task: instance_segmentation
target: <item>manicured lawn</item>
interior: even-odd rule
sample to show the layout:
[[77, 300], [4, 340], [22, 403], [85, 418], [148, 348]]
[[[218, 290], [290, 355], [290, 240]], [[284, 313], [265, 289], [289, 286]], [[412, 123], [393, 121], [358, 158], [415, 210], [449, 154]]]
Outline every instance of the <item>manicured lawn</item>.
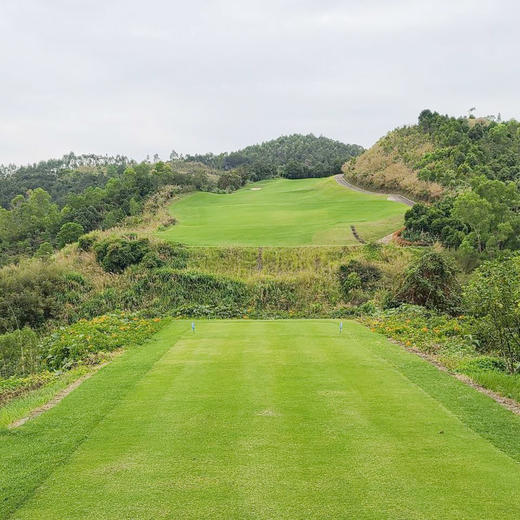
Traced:
[[330, 178], [293, 180], [283, 179], [270, 180], [248, 185], [242, 189], [230, 194], [218, 194], [197, 192], [186, 196], [172, 204], [170, 211], [179, 223], [158, 234], [163, 238], [191, 245], [218, 246], [234, 245], [251, 246], [347, 245], [356, 243], [349, 226], [355, 225], [361, 237], [368, 241], [380, 238], [396, 230], [402, 225], [404, 212], [409, 208], [402, 204], [386, 200], [385, 196], [362, 194], [338, 185], [334, 178]]
[[0, 518], [33, 519], [233, 519], [479, 519], [516, 519], [520, 517], [520, 419], [480, 394], [358, 324], [347, 321], [340, 336], [337, 322], [328, 320], [244, 321], [201, 321], [192, 335], [189, 322], [179, 321], [165, 326], [150, 343], [131, 349], [95, 375], [53, 409], [15, 431], [0, 431]]

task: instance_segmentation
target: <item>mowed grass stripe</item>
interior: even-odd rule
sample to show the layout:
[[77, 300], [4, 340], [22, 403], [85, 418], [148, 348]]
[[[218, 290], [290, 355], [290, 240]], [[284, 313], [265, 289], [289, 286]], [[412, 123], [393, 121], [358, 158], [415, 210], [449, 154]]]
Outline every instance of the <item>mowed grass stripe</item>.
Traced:
[[[451, 401], [434, 398], [399, 369], [413, 357], [355, 323], [347, 323], [340, 337], [336, 321], [295, 321], [219, 321], [198, 323], [197, 332], [178, 335], [189, 324], [176, 322], [158, 336], [162, 354], [91, 432], [66, 463], [58, 467], [12, 518], [260, 518], [461, 519], [514, 519], [520, 513], [520, 473], [518, 464], [450, 412]], [[483, 397], [455, 380], [470, 403]], [[91, 386], [107, 384], [99, 373], [89, 381]], [[35, 443], [44, 416], [32, 424]], [[427, 374], [444, 386], [444, 375], [436, 371]], [[55, 409], [56, 420], [62, 411], [73, 393]], [[517, 425], [517, 417], [509, 414], [510, 425]], [[147, 352], [145, 346], [131, 355]], [[117, 359], [114, 370], [125, 361]], [[75, 405], [85, 407], [82, 397]], [[387, 360], [385, 347], [392, 354]], [[78, 394], [90, 390], [80, 387]], [[10, 448], [16, 450], [15, 437]]]
[[404, 352], [402, 347], [389, 342], [381, 335], [372, 333], [367, 329], [359, 330], [358, 334], [371, 340], [366, 344], [380, 357], [389, 363], [407, 378], [444, 406], [461, 421], [520, 464], [520, 418], [484, 394], [476, 391], [468, 391], [468, 387], [447, 373], [424, 361], [414, 354]]
[[284, 179], [275, 179], [252, 184], [230, 194], [220, 194], [197, 192], [185, 196], [171, 204], [170, 211], [179, 223], [159, 233], [162, 238], [191, 245], [208, 246], [291, 246], [314, 245], [345, 245], [357, 243], [349, 227], [354, 224], [364, 231], [362, 235], [366, 240], [376, 240], [401, 227], [406, 206], [386, 199], [384, 195], [369, 195], [353, 191], [338, 185], [334, 178], [329, 178], [292, 180]]
[[57, 468], [68, 461], [71, 455], [89, 436], [91, 432], [134, 386], [163, 354], [176, 342], [177, 336], [190, 329], [188, 324], [180, 322], [168, 326], [167, 330], [161, 331], [150, 341], [139, 347], [131, 348], [115, 361], [107, 366], [64, 399], [59, 405], [21, 427], [14, 430], [0, 429], [0, 519], [8, 518], [13, 511], [29, 498], [38, 486]]

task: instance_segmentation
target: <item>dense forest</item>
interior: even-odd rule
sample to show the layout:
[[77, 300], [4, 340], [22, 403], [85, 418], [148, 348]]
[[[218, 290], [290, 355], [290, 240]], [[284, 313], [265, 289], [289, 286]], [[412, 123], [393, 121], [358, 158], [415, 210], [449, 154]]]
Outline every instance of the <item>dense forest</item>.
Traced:
[[360, 145], [346, 144], [321, 136], [293, 134], [258, 144], [249, 146], [241, 150], [229, 153], [196, 155], [188, 156], [187, 159], [203, 163], [217, 169], [228, 170], [243, 166], [250, 170], [252, 177], [258, 180], [273, 176], [277, 174], [289, 178], [323, 177], [339, 173], [345, 161], [362, 153], [363, 149]]
[[[18, 170], [1, 181], [5, 193], [9, 193], [17, 186], [21, 188], [39, 182], [44, 186], [26, 190], [12, 198], [6, 208], [0, 208], [0, 266], [28, 255], [48, 256], [56, 249], [76, 240], [83, 234], [96, 229], [105, 229], [115, 226], [125, 218], [140, 214], [146, 199], [166, 186], [170, 186], [171, 193], [216, 188], [216, 183], [212, 180], [210, 170], [203, 165], [182, 164], [174, 171], [170, 163], [127, 163], [125, 159], [118, 164], [88, 166], [87, 172], [82, 169], [72, 170], [61, 161], [50, 161]], [[63, 178], [66, 190], [61, 183]]]
[[31, 165], [17, 167], [13, 165], [5, 166], [0, 166], [0, 206], [7, 209], [15, 196], [26, 193], [37, 188], [41, 188], [51, 195], [54, 202], [62, 205], [66, 196], [71, 193], [78, 193], [89, 187], [103, 187], [110, 177], [120, 174], [131, 161], [123, 156], [114, 156], [83, 155], [79, 156], [71, 153], [59, 159], [52, 159]]

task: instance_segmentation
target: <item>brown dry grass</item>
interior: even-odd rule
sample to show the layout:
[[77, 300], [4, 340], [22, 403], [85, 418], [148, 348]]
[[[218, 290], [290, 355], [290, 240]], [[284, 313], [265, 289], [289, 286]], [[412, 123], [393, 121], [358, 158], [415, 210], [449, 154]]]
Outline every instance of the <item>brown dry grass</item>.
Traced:
[[412, 127], [395, 130], [379, 140], [375, 145], [358, 157], [346, 163], [343, 167], [343, 171], [348, 180], [361, 186], [380, 191], [401, 193], [414, 198], [430, 201], [438, 199], [443, 194], [443, 188], [438, 184], [419, 180], [414, 166], [424, 154], [433, 150], [433, 144]]

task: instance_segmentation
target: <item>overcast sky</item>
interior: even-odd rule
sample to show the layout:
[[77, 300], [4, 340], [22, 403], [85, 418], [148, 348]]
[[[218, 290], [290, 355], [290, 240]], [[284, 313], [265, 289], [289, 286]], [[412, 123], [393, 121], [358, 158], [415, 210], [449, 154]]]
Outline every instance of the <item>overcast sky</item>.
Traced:
[[25, 163], [69, 153], [124, 154], [140, 160], [155, 153], [166, 159], [172, 149], [183, 153], [228, 151], [287, 133], [315, 133], [368, 147], [393, 127], [414, 122], [419, 112], [426, 107], [459, 116], [475, 105], [479, 115], [495, 114], [520, 119], [520, 69], [518, 65], [520, 4], [512, 0], [341, 0], [258, 1], [78, 0], [0, 0], [0, 163]]

